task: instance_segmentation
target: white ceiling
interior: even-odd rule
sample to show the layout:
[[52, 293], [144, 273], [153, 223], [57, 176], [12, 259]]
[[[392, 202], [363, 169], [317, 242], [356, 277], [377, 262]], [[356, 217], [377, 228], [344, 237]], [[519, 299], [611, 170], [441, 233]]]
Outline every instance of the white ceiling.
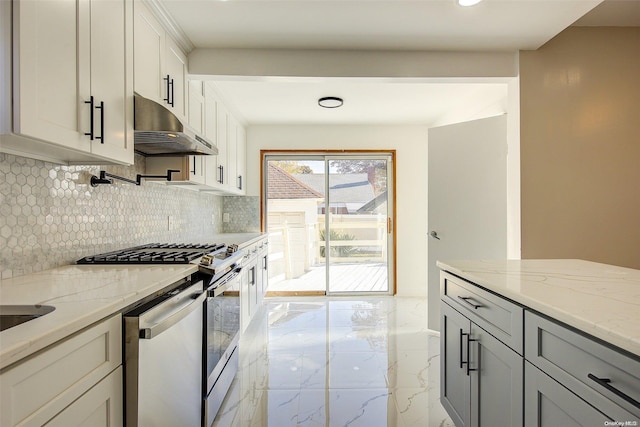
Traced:
[[[508, 51], [536, 49], [587, 13], [602, 0], [486, 0], [471, 8], [459, 7], [455, 0], [149, 0], [160, 4], [196, 48], [352, 49], [458, 51]], [[502, 83], [419, 83], [400, 80], [377, 81], [360, 79], [308, 79], [298, 78], [240, 79], [236, 81], [227, 77], [216, 82], [219, 91], [242, 121], [248, 124], [362, 124], [368, 123], [437, 125], [494, 115], [506, 111], [506, 85]], [[607, 0], [577, 22], [581, 25], [640, 25], [640, 0]], [[323, 96], [340, 96], [346, 101], [342, 108], [329, 110], [318, 107], [316, 101]]]
[[455, 0], [196, 0], [161, 0], [164, 6], [196, 47], [334, 49], [466, 50], [503, 50], [536, 49], [597, 5], [602, 0], [485, 0], [474, 7], [460, 7]]
[[[223, 97], [247, 124], [401, 124], [440, 125], [500, 114], [506, 111], [506, 85], [499, 83], [427, 83], [405, 82], [399, 79], [382, 82], [363, 79], [301, 79], [246, 81], [216, 81], [215, 85]], [[325, 96], [337, 96], [343, 98], [344, 104], [341, 108], [327, 109], [318, 106], [318, 99]]]

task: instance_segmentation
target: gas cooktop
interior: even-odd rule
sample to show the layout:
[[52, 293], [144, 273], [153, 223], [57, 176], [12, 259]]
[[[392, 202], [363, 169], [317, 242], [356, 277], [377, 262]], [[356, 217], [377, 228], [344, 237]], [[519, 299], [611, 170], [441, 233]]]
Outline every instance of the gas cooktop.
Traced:
[[207, 254], [225, 249], [226, 245], [222, 244], [170, 244], [153, 243], [129, 248], [85, 257], [77, 261], [77, 264], [187, 264]]

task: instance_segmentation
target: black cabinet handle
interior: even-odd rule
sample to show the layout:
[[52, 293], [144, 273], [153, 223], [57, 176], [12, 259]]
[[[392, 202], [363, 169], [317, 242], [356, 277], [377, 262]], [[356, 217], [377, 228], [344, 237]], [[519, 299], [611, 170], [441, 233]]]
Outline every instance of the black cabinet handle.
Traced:
[[162, 79], [166, 81], [166, 98], [162, 99], [166, 102], [171, 105], [170, 94], [170, 76], [168, 73], [167, 76]]
[[467, 336], [467, 354], [466, 371], [466, 375], [469, 376], [471, 371], [475, 371], [479, 370], [475, 368], [470, 368], [470, 350], [471, 342], [476, 342], [479, 340], [470, 338], [470, 334], [466, 334]]
[[194, 175], [196, 175], [196, 157], [194, 154], [193, 159], [193, 170], [189, 171]]
[[242, 190], [242, 175], [239, 175], [238, 178], [238, 183], [239, 181], [238, 188], [238, 189]]
[[462, 369], [464, 364], [467, 364], [468, 362], [463, 361], [463, 337], [468, 335], [467, 333], [463, 333], [463, 331], [460, 327], [459, 344], [459, 353], [460, 369]]
[[472, 300], [471, 297], [466, 297], [458, 296], [458, 298], [475, 309], [477, 309], [483, 307], [483, 305], [471, 302], [470, 300]]
[[267, 270], [267, 255], [266, 255], [264, 256], [263, 257], [263, 270]]
[[223, 182], [223, 166], [218, 166], [218, 183], [222, 184]]
[[626, 401], [635, 407], [640, 409], [640, 402], [639, 402], [616, 388], [610, 384], [612, 380], [608, 378], [600, 378], [590, 373], [589, 372], [588, 378], [594, 381], [601, 386], [605, 388]]
[[90, 96], [90, 101], [85, 101], [85, 104], [89, 104], [90, 106], [90, 132], [83, 134], [90, 137], [90, 140], [94, 140], [94, 97], [92, 96], [94, 95]]
[[95, 108], [100, 110], [100, 114], [101, 132], [100, 136], [96, 136], [95, 139], [99, 139], [102, 145], [103, 143], [104, 145], [104, 122], [105, 112], [104, 103], [105, 102], [101, 101], [100, 106], [96, 106]]
[[171, 95], [171, 101], [169, 102], [172, 107], [174, 107], [174, 81], [173, 77], [170, 81]]
[[251, 270], [251, 280], [250, 278], [251, 285], [255, 285], [256, 281], [256, 272], [255, 267], [251, 267], [250, 272]]

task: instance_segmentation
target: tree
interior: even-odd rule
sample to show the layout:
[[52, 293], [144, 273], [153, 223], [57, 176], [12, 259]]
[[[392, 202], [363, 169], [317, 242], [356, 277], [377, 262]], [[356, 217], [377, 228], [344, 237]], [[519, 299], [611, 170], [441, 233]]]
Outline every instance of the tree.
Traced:
[[282, 169], [290, 174], [312, 174], [313, 172], [310, 166], [302, 164], [297, 161], [293, 160], [281, 160], [279, 161], [270, 161], [270, 163]]

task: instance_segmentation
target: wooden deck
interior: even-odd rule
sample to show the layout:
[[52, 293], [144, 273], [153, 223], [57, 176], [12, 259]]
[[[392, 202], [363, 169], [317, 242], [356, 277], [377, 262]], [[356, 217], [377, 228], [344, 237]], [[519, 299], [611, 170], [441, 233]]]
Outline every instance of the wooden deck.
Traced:
[[[330, 270], [331, 275], [330, 280], [332, 292], [388, 292], [388, 276], [386, 263], [359, 263], [345, 264], [344, 263], [331, 265]], [[269, 285], [268, 292], [280, 295], [290, 292], [300, 292], [304, 293], [315, 292], [324, 292], [326, 288], [326, 272], [324, 265], [312, 267], [307, 273], [295, 279], [283, 280]]]

